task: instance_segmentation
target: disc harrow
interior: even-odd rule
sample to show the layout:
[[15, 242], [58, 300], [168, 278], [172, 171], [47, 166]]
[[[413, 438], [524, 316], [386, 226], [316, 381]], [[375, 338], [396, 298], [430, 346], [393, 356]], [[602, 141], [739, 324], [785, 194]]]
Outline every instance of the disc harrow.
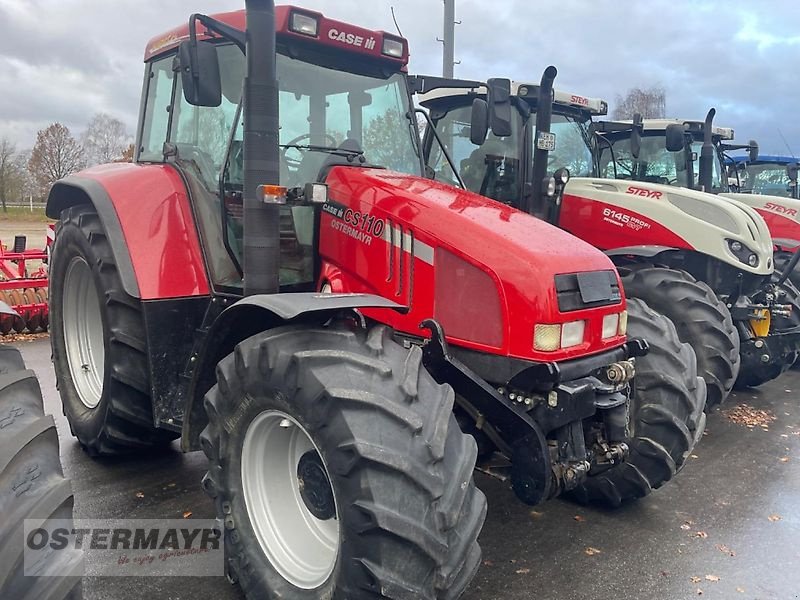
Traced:
[[[12, 250], [0, 241], [0, 301], [4, 302], [16, 311], [19, 316], [4, 314], [0, 315], [0, 334], [4, 335], [12, 333], [34, 333], [47, 330], [49, 323], [48, 294], [48, 279], [47, 270], [48, 254], [47, 249], [27, 249], [27, 236], [15, 236]], [[47, 231], [47, 245], [49, 246], [53, 232], [52, 224]]]

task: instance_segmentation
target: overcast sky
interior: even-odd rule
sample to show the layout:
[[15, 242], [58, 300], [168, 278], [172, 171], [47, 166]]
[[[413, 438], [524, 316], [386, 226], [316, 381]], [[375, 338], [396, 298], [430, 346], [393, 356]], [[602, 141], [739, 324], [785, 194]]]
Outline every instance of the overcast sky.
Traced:
[[[796, 0], [725, 1], [652, 0], [457, 0], [456, 58], [456, 77], [484, 79], [493, 75], [537, 82], [548, 63], [559, 67], [557, 87], [574, 93], [605, 98], [612, 104], [616, 95], [634, 86], [663, 85], [667, 91], [667, 116], [701, 119], [711, 105], [718, 109], [716, 124], [735, 128], [738, 140], [758, 139], [763, 153], [787, 153], [779, 129], [796, 155], [800, 155], [800, 132], [798, 66], [800, 55], [800, 2]], [[57, 120], [79, 134], [93, 114], [102, 110], [122, 120], [133, 133], [141, 90], [143, 49], [148, 39], [185, 21], [191, 12], [210, 13], [242, 8], [244, 0], [0, 0], [0, 137], [10, 137], [21, 149], [33, 145], [36, 131]], [[394, 31], [390, 8], [394, 5], [401, 31], [410, 40], [412, 73], [440, 74], [441, 46], [435, 39], [442, 34], [442, 0], [298, 0], [298, 4], [364, 27]]]

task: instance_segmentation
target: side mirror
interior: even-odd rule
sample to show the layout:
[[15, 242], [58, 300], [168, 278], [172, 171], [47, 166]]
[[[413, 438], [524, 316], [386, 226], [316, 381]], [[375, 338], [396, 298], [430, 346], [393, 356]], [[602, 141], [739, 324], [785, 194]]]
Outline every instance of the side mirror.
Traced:
[[470, 133], [470, 140], [474, 145], [481, 146], [485, 141], [488, 133], [489, 123], [489, 107], [487, 101], [477, 98], [473, 101], [471, 114]]
[[749, 157], [750, 162], [754, 162], [757, 161], [759, 154], [759, 147], [757, 141], [753, 140], [750, 140], [748, 149]]
[[638, 159], [640, 154], [641, 146], [641, 137], [643, 128], [642, 113], [634, 113], [632, 121], [632, 127], [630, 141], [631, 154], [634, 159]]
[[220, 72], [216, 46], [211, 42], [198, 41], [194, 44], [190, 41], [185, 41], [180, 44], [177, 59], [177, 66], [180, 70], [183, 93], [185, 99], [190, 105], [206, 107], [218, 107], [221, 103], [222, 96]]
[[685, 141], [685, 126], [682, 124], [671, 124], [666, 127], [665, 134], [665, 144], [667, 151], [672, 152], [682, 151], [684, 149]]
[[499, 78], [492, 78], [487, 81], [487, 101], [489, 108], [489, 123], [491, 130], [495, 136], [502, 137], [506, 137], [512, 135], [512, 130], [511, 121], [512, 117], [511, 94], [511, 83], [509, 79]]

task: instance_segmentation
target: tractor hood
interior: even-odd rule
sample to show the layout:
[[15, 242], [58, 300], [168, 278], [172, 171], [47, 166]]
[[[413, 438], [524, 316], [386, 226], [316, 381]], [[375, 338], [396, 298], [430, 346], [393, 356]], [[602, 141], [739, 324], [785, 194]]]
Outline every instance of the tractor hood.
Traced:
[[724, 193], [719, 196], [735, 200], [757, 211], [763, 218], [767, 224], [775, 245], [785, 250], [791, 250], [800, 246], [800, 200], [785, 197], [746, 193]]
[[[602, 318], [609, 313], [620, 313], [625, 307], [618, 276], [611, 261], [603, 253], [570, 234], [515, 209], [476, 194], [419, 177], [378, 169], [335, 167], [328, 176], [329, 200], [323, 211], [320, 229], [320, 251], [324, 260], [336, 265], [348, 282], [357, 281], [359, 272], [371, 271], [368, 281], [332, 289], [338, 291], [369, 291], [409, 306], [409, 313], [391, 325], [419, 336], [418, 323], [432, 315], [441, 322], [451, 342], [481, 350], [535, 360], [556, 360], [575, 357], [619, 346], [625, 339], [618, 334], [602, 340]], [[575, 344], [547, 351], [537, 351], [532, 340], [536, 325], [559, 324], [582, 321], [585, 332]]]
[[[645, 245], [672, 247], [694, 251], [714, 257], [743, 271], [757, 275], [768, 275], [772, 273], [772, 240], [766, 223], [756, 210], [739, 201], [689, 189], [638, 181], [590, 178], [573, 178], [567, 183], [561, 213], [561, 225], [605, 250]], [[603, 238], [591, 239], [590, 219], [617, 226], [613, 228], [596, 226], [596, 229], [606, 233]]]

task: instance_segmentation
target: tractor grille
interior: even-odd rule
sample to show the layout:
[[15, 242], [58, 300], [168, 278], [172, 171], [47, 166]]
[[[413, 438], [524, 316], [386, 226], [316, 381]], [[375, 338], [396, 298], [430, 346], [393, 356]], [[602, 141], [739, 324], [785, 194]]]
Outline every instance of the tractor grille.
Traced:
[[555, 280], [559, 309], [562, 313], [584, 309], [617, 304], [622, 300], [618, 280], [612, 270], [555, 275]]

